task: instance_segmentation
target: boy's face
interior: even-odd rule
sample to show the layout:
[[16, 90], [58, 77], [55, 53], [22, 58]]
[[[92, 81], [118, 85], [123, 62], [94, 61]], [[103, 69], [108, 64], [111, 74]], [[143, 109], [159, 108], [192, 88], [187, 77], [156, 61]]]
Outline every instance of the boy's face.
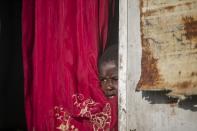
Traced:
[[118, 90], [118, 68], [114, 61], [111, 61], [103, 63], [102, 64], [100, 68], [100, 78], [102, 89], [106, 96], [106, 97], [111, 98], [114, 96], [117, 96]]

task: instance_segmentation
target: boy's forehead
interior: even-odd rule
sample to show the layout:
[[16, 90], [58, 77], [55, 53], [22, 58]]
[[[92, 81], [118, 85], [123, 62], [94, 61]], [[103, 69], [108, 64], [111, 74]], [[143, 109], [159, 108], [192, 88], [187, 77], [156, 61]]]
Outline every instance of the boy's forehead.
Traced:
[[106, 61], [101, 63], [101, 68], [113, 68], [118, 66], [116, 64], [115, 61], [112, 60], [110, 61]]
[[106, 72], [107, 74], [108, 71], [113, 72], [117, 72], [118, 70], [118, 68], [115, 62], [113, 61], [108, 61], [110, 62], [106, 62], [102, 63], [100, 69], [100, 73], [102, 73]]

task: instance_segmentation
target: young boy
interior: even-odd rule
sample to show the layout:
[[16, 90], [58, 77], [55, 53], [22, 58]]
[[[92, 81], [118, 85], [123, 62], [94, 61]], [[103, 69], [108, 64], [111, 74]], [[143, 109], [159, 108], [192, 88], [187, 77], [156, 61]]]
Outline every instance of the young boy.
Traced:
[[113, 109], [113, 117], [114, 123], [113, 121], [111, 128], [113, 129], [109, 131], [118, 131], [118, 126], [117, 121], [118, 123], [117, 116], [118, 116], [117, 112], [117, 104], [118, 86], [118, 45], [113, 45], [106, 49], [106, 50], [101, 57], [99, 61], [99, 76], [101, 83], [102, 90], [107, 98], [108, 98], [110, 102]]
[[113, 45], [106, 49], [106, 50], [101, 57], [99, 61], [99, 77], [101, 82], [101, 86], [104, 93], [106, 97], [110, 99], [117, 95], [118, 91], [118, 45]]

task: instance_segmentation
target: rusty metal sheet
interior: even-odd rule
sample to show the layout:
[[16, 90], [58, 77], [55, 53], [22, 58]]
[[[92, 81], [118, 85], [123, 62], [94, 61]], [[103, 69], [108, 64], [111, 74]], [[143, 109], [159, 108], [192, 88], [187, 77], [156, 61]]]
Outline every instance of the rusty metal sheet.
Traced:
[[170, 95], [175, 96], [184, 96], [193, 95], [197, 94], [197, 0], [140, 0], [141, 33], [142, 49], [141, 72], [141, 76], [137, 86], [137, 90], [171, 90]]

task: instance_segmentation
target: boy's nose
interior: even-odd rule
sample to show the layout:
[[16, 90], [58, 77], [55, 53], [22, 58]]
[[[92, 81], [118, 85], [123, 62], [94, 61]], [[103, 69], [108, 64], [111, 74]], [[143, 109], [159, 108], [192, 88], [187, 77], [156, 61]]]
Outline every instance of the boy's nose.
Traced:
[[109, 85], [107, 87], [108, 91], [109, 90], [113, 89], [113, 87]]
[[108, 80], [107, 85], [106, 85], [108, 90], [112, 90], [113, 88], [113, 84], [112, 80]]
[[112, 86], [113, 84], [112, 80], [110, 79], [108, 79], [107, 84], [107, 86]]

